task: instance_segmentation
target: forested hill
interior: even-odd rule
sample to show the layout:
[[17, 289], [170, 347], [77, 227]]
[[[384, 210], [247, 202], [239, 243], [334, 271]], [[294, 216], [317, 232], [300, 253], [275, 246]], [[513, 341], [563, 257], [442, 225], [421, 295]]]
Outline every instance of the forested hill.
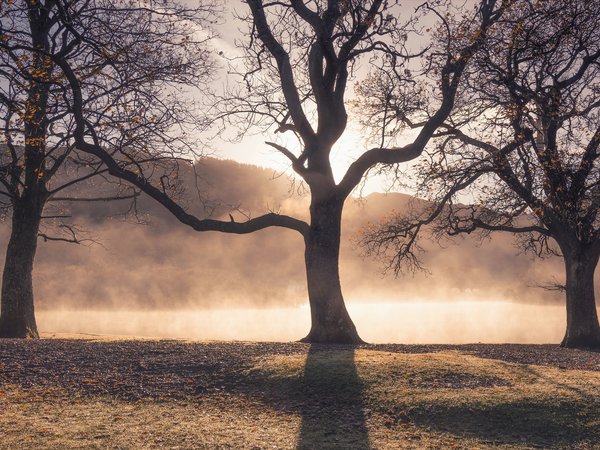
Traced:
[[[139, 198], [137, 220], [131, 216], [125, 219], [120, 214], [128, 209], [129, 202], [74, 203], [63, 206], [73, 217], [71, 221], [100, 243], [89, 246], [40, 241], [34, 276], [37, 306], [42, 307], [89, 307], [98, 308], [256, 306], [297, 305], [306, 302], [302, 239], [289, 230], [270, 229], [243, 236], [195, 232], [174, 220], [161, 206], [146, 198]], [[477, 299], [482, 301], [503, 299], [527, 302], [548, 302], [560, 300], [560, 294], [545, 291], [533, 285], [562, 280], [562, 268], [558, 260], [535, 261], [527, 255], [518, 255], [511, 236], [499, 235], [479, 246], [475, 238], [461, 239], [459, 246], [446, 241], [441, 248], [436, 244], [424, 243], [428, 252], [423, 259], [430, 274], [382, 277], [382, 262], [361, 257], [360, 250], [353, 242], [361, 227], [370, 222], [377, 222], [393, 209], [403, 210], [411, 198], [403, 194], [373, 194], [363, 199], [351, 200], [347, 203], [344, 221], [341, 269], [343, 289], [347, 300], [388, 301]], [[272, 170], [229, 161], [206, 158], [196, 168], [199, 180], [197, 186], [191, 173], [181, 174], [188, 191], [186, 205], [200, 215], [211, 209], [214, 216], [243, 221], [246, 215], [256, 216], [268, 210], [273, 210], [304, 217], [307, 201], [300, 188]], [[70, 194], [82, 196], [92, 196], [103, 190], [98, 181]], [[9, 230], [8, 222], [0, 225], [0, 240], [3, 256]], [[202, 193], [203, 203], [198, 200], [197, 192]], [[47, 234], [52, 234], [52, 227], [46, 227]]]

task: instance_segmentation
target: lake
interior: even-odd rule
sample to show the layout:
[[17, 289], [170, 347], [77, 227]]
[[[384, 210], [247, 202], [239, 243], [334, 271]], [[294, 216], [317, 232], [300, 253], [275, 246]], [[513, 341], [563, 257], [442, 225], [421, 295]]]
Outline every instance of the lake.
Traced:
[[[566, 323], [564, 306], [560, 305], [551, 306], [490, 301], [416, 302], [373, 303], [349, 301], [348, 308], [362, 338], [371, 343], [499, 343], [503, 342], [520, 343], [558, 343], [562, 338]], [[54, 333], [78, 333], [129, 336], [179, 338], [198, 340], [232, 340], [285, 341], [298, 340], [308, 332], [310, 321], [308, 305], [296, 308], [249, 309], [145, 310], [38, 310], [37, 315], [38, 326], [41, 332]]]

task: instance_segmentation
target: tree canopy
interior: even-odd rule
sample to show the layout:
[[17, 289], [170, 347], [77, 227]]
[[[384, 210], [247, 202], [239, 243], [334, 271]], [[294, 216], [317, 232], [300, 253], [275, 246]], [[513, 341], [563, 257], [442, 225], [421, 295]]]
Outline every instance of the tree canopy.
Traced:
[[385, 223], [368, 230], [363, 241], [369, 252], [392, 258], [392, 267], [398, 272], [406, 262], [418, 268], [418, 235], [423, 226], [430, 225], [442, 234], [457, 235], [462, 233], [503, 231], [516, 233], [522, 246], [540, 256], [559, 253], [565, 258], [567, 278], [566, 286], [568, 301], [586, 303], [583, 314], [568, 309], [568, 323], [572, 317], [584, 315], [585, 330], [568, 332], [564, 343], [597, 345], [600, 341], [600, 334], [593, 296], [593, 274], [600, 252], [600, 221], [597, 214], [600, 204], [598, 150], [600, 140], [600, 5], [582, 1], [541, 2], [522, 0], [515, 2], [489, 32], [489, 39], [477, 51], [465, 74], [456, 109], [436, 134], [437, 145], [431, 148], [418, 169], [418, 191], [434, 204], [429, 208], [393, 217]]

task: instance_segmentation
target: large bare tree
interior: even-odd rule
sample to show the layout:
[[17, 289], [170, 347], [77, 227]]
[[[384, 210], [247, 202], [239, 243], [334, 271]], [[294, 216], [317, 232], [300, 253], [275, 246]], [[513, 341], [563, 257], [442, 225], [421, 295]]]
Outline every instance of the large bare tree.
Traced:
[[371, 252], [389, 256], [397, 270], [405, 263], [414, 263], [419, 231], [429, 224], [439, 233], [454, 235], [478, 231], [485, 236], [494, 231], [515, 233], [523, 247], [539, 256], [560, 255], [564, 259], [566, 282], [560, 287], [566, 291], [567, 330], [561, 345], [568, 347], [600, 347], [600, 331], [594, 293], [594, 274], [600, 254], [600, 163], [598, 158], [600, 141], [600, 3], [577, 0], [559, 0], [551, 2], [519, 0], [490, 31], [488, 40], [478, 50], [464, 77], [465, 85], [457, 110], [441, 129], [438, 143], [420, 168], [419, 192], [434, 202], [430, 208], [405, 214], [367, 232], [363, 242]]
[[[174, 88], [183, 85], [201, 85], [207, 82], [210, 69], [205, 42], [211, 35], [205, 31], [199, 34], [215, 9], [209, 2], [201, 2], [197, 8], [190, 9], [168, 2], [148, 2], [97, 0], [17, 0], [10, 2], [0, 2], [0, 125], [2, 132], [0, 163], [0, 205], [11, 217], [12, 228], [3, 271], [0, 322], [0, 337], [38, 337], [35, 318], [32, 273], [38, 239], [81, 242], [72, 225], [62, 221], [65, 214], [48, 207], [52, 200], [67, 200], [74, 186], [108, 171], [100, 159], [76, 149], [74, 135], [75, 123], [70, 112], [68, 80], [55, 64], [56, 59], [69, 61], [86, 95], [83, 105], [88, 122], [93, 124], [98, 138], [104, 142], [117, 142], [120, 153], [111, 148], [112, 156], [136, 171], [151, 170], [166, 176], [165, 160], [172, 169], [177, 156], [184, 154], [189, 158], [191, 151], [181, 134], [196, 118], [188, 116], [193, 109]], [[61, 221], [51, 234], [43, 229], [45, 221]], [[75, 24], [85, 32], [77, 37], [69, 32]], [[121, 193], [113, 189], [109, 197], [122, 198]], [[75, 200], [107, 200], [106, 195], [99, 198], [79, 198]], [[119, 78], [114, 78], [114, 67], [120, 67]], [[167, 190], [172, 190], [173, 182], [169, 180]]]
[[[378, 165], [394, 165], [419, 157], [435, 131], [452, 111], [460, 79], [472, 55], [482, 45], [488, 29], [500, 16], [509, 1], [483, 0], [474, 10], [464, 11], [466, 17], [458, 24], [466, 37], [458, 46], [449, 40], [444, 48], [428, 55], [440, 70], [436, 75], [438, 90], [428, 101], [432, 111], [414, 141], [404, 146], [378, 146], [365, 151], [352, 163], [339, 183], [334, 179], [330, 158], [332, 147], [343, 133], [348, 123], [347, 98], [348, 85], [361, 62], [389, 72], [395, 77], [410, 77], [406, 39], [415, 24], [412, 10], [404, 22], [398, 17], [407, 9], [397, 2], [350, 0], [264, 2], [260, 0], [247, 0], [248, 15], [243, 18], [249, 27], [243, 58], [246, 69], [242, 71], [245, 91], [222, 96], [218, 117], [238, 123], [241, 117], [247, 130], [255, 126], [292, 134], [298, 139], [299, 149], [288, 148], [275, 143], [269, 143], [289, 160], [293, 169], [309, 188], [311, 196], [310, 222], [279, 214], [271, 213], [241, 222], [197, 218], [169, 198], [161, 189], [119, 163], [96, 135], [95, 127], [85, 117], [85, 95], [74, 69], [66, 60], [57, 57], [56, 61], [72, 84], [72, 109], [77, 125], [75, 136], [78, 148], [101, 159], [108, 168], [110, 174], [128, 181], [164, 205], [181, 221], [199, 231], [215, 231], [243, 234], [274, 226], [294, 230], [304, 238], [307, 280], [312, 323], [310, 332], [303, 340], [312, 342], [356, 343], [361, 341], [345, 306], [339, 279], [339, 256], [342, 212], [345, 201], [369, 170]], [[422, 5], [422, 9], [443, 17], [443, 6], [449, 3], [441, 1]]]

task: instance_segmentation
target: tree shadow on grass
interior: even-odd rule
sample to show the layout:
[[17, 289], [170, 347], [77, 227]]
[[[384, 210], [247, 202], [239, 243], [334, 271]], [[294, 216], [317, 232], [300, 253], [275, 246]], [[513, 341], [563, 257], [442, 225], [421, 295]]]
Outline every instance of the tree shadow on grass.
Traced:
[[323, 347], [312, 344], [308, 352], [301, 382], [302, 401], [300, 405], [301, 423], [297, 449], [326, 448], [341, 448], [370, 449], [363, 399], [364, 386], [357, 373], [355, 362], [355, 349], [351, 347], [342, 347], [337, 352], [328, 347], [326, 352]]
[[[469, 386], [455, 386], [462, 394], [459, 400], [454, 393], [445, 399], [444, 392], [452, 392], [447, 389], [438, 389], [445, 386], [422, 386], [424, 392], [437, 393], [435, 398], [423, 399], [410, 406], [409, 421], [421, 428], [452, 434], [457, 438], [473, 438], [492, 445], [504, 444], [531, 447], [590, 448], [591, 444], [600, 441], [597, 413], [600, 409], [600, 397], [591, 394], [591, 385], [586, 390], [545, 374], [543, 367], [519, 366], [506, 366], [520, 382], [515, 387], [512, 383], [472, 386], [481, 389], [492, 389], [482, 397], [481, 392], [469, 399]], [[404, 406], [388, 408], [387, 416], [394, 421], [394, 412]], [[527, 387], [537, 385], [550, 387], [549, 391]]]
[[600, 432], [594, 425], [597, 419], [594, 410], [598, 411], [600, 404], [593, 399], [577, 398], [551, 400], [535, 398], [521, 398], [511, 402], [504, 401], [475, 404], [471, 403], [455, 405], [445, 404], [431, 404], [418, 406], [411, 411], [411, 421], [417, 425], [443, 432], [451, 433], [458, 437], [470, 437], [494, 444], [512, 444], [541, 447], [587, 448], [587, 445], [600, 440]]

